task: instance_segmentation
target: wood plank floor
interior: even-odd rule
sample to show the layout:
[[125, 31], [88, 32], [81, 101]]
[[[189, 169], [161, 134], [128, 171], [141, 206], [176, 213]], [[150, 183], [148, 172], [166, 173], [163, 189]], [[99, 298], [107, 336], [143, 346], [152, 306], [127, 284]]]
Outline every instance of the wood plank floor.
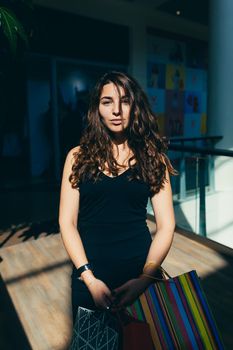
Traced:
[[[2, 278], [24, 331], [33, 350], [62, 350], [67, 349], [71, 333], [70, 279], [71, 268], [70, 263], [62, 242], [60, 234], [56, 234], [30, 241], [6, 247], [1, 249], [2, 262], [0, 264]], [[221, 332], [227, 349], [233, 349], [233, 336], [232, 332], [233, 308], [233, 261], [232, 254], [217, 251], [179, 233], [176, 233], [171, 250], [163, 264], [164, 268], [173, 276], [194, 269], [198, 272], [218, 326]], [[154, 229], [154, 223], [147, 221], [152, 233]]]

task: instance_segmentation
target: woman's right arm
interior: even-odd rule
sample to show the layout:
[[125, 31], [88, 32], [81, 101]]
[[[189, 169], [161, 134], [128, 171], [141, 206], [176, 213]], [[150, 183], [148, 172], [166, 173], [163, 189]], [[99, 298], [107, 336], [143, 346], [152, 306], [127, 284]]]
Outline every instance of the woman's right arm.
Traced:
[[[72, 188], [69, 179], [69, 177], [72, 171], [73, 159], [73, 153], [79, 151], [79, 145], [68, 152], [64, 166], [61, 186], [59, 212], [59, 223], [62, 240], [66, 250], [69, 256], [76, 268], [88, 263], [88, 261], [81, 238], [77, 228], [80, 194], [78, 189]], [[80, 275], [87, 286], [91, 293], [97, 306], [104, 307], [110, 303], [105, 303], [107, 299], [111, 298], [111, 293], [107, 286], [101, 281], [96, 278], [91, 270], [86, 270]]]

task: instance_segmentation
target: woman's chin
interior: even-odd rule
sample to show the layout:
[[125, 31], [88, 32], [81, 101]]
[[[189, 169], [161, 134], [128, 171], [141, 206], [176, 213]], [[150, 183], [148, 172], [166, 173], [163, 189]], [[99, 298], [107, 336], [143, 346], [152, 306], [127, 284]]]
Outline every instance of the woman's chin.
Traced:
[[109, 129], [114, 133], [123, 133], [127, 130], [127, 126], [122, 126], [122, 124], [118, 125], [112, 126], [114, 125], [109, 126]]

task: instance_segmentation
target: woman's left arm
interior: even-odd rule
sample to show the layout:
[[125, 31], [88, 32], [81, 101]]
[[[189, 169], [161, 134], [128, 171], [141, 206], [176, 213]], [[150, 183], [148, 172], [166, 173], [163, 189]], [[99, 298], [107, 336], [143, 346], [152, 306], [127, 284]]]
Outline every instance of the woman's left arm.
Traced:
[[[160, 266], [167, 255], [170, 249], [173, 240], [175, 227], [175, 218], [173, 205], [172, 192], [169, 173], [166, 166], [166, 180], [163, 188], [159, 189], [161, 190], [151, 198], [151, 202], [156, 222], [156, 233], [150, 247], [146, 261], [146, 265], [149, 262], [153, 262], [157, 265], [154, 265], [154, 269]], [[152, 269], [153, 264], [150, 268]]]
[[[157, 269], [162, 263], [169, 251], [173, 240], [175, 227], [175, 218], [173, 206], [172, 192], [169, 174], [167, 167], [166, 168], [166, 180], [162, 189], [150, 199], [156, 220], [156, 233], [149, 250], [144, 268], [146, 274], [153, 275]], [[115, 307], [112, 309], [118, 310], [132, 303], [154, 280], [142, 274], [138, 277], [127, 282], [114, 290], [116, 300]]]

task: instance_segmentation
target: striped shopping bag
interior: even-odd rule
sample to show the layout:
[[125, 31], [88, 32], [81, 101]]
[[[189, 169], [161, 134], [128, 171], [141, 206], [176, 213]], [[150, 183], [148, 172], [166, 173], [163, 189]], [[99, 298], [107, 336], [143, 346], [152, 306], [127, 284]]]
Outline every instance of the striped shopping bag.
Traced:
[[190, 271], [178, 276], [172, 278], [162, 268], [160, 269], [170, 277], [167, 279], [163, 279], [150, 286], [131, 306], [127, 307], [128, 312], [134, 317], [149, 323], [155, 350], [178, 349], [185, 350], [202, 349], [211, 350], [224, 349], [223, 343], [212, 314], [198, 276], [195, 270]]

